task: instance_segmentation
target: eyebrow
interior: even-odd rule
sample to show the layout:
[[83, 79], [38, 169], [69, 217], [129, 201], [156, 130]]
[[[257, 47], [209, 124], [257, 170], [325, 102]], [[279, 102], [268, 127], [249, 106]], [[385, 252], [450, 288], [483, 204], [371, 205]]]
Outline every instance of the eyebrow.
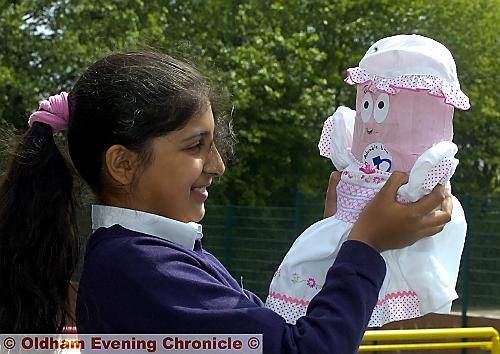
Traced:
[[182, 142], [184, 142], [192, 139], [196, 137], [203, 136], [201, 137], [208, 135], [209, 132], [206, 130], [202, 130], [204, 131], [198, 131], [194, 133], [182, 140]]

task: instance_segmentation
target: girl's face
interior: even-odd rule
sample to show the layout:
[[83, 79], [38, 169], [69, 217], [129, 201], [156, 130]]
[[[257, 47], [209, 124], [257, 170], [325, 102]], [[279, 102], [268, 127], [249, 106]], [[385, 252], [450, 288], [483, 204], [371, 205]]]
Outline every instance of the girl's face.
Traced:
[[184, 128], [170, 133], [164, 136], [152, 139], [153, 157], [151, 162], [138, 178], [136, 187], [134, 191], [134, 208], [184, 222], [199, 222], [205, 214], [204, 203], [208, 196], [208, 188], [211, 184], [214, 176], [220, 176], [224, 173], [225, 167], [220, 155], [214, 144], [214, 119], [210, 105], [206, 111], [192, 118]]

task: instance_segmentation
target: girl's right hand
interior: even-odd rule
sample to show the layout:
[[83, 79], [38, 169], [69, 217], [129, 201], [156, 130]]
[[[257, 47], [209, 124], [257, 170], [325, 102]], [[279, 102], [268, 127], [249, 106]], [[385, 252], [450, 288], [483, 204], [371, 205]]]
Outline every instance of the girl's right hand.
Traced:
[[[392, 249], [400, 249], [411, 245], [424, 237], [432, 236], [443, 230], [445, 224], [451, 220], [452, 202], [451, 196], [445, 196], [443, 186], [439, 185], [430, 193], [415, 203], [404, 205], [396, 202], [396, 195], [400, 186], [407, 182], [409, 176], [400, 172], [393, 172], [384, 186], [363, 210], [349, 235], [348, 239], [361, 241], [371, 246], [380, 252]], [[434, 210], [441, 206], [441, 210]]]

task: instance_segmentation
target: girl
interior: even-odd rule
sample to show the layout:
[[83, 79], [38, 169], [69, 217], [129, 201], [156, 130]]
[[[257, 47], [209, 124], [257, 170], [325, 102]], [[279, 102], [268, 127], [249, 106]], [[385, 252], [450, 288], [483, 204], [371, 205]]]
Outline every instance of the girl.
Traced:
[[[216, 258], [202, 248], [202, 227], [197, 224], [204, 216], [204, 202], [213, 179], [223, 174], [225, 167], [217, 147], [231, 148], [230, 129], [216, 113], [217, 96], [196, 69], [185, 63], [157, 53], [130, 52], [109, 55], [90, 66], [69, 93], [51, 97], [30, 119], [31, 127], [23, 137], [0, 192], [1, 278], [6, 280], [0, 290], [0, 329], [4, 332], [49, 332], [62, 330], [68, 312], [66, 300], [67, 286], [76, 261], [76, 245], [73, 201], [71, 197], [71, 175], [51, 136], [67, 124], [69, 153], [76, 170], [94, 191], [99, 201], [92, 209], [93, 233], [88, 242], [80, 284], [76, 311], [78, 332], [98, 333], [263, 333], [265, 353], [320, 353], [327, 352], [352, 353], [357, 350], [385, 275], [385, 265], [379, 251], [403, 247], [440, 230], [450, 217], [449, 202], [438, 189], [417, 203], [405, 206], [395, 203], [396, 189], [405, 182], [404, 174], [394, 173], [383, 189], [365, 209], [330, 270], [324, 287], [310, 304], [308, 313], [295, 326], [287, 325], [281, 316], [266, 308], [257, 296], [241, 288]], [[338, 176], [333, 174], [329, 195], [334, 202], [334, 187]], [[444, 210], [428, 214], [445, 200]]]

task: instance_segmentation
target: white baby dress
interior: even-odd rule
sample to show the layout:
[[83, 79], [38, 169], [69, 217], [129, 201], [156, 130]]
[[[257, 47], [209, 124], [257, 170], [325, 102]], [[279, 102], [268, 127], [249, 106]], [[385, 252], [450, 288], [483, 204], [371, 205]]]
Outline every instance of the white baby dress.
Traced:
[[[361, 210], [383, 186], [390, 174], [361, 163], [350, 152], [356, 112], [346, 107], [339, 107], [335, 113], [325, 121], [321, 140], [330, 142], [325, 155], [332, 160], [341, 173], [341, 179], [337, 187], [337, 213], [312, 225], [297, 238], [274, 275], [269, 291], [266, 306], [281, 315], [289, 323], [294, 324], [299, 317], [305, 315], [309, 302], [321, 289], [328, 270], [333, 263], [342, 244], [346, 239]], [[437, 235], [424, 239], [404, 249], [381, 252], [387, 266], [387, 273], [380, 291], [378, 300], [369, 323], [369, 327], [377, 327], [389, 322], [418, 317], [431, 312], [449, 313], [452, 301], [458, 297], [455, 289], [466, 232], [466, 223], [463, 210], [458, 200], [453, 196], [452, 220]], [[433, 190], [438, 183], [450, 188], [449, 181], [459, 161], [454, 157], [457, 151], [456, 145], [450, 141], [443, 141], [426, 150], [416, 161], [411, 170], [408, 183], [399, 188], [398, 201], [405, 203], [416, 201]]]

